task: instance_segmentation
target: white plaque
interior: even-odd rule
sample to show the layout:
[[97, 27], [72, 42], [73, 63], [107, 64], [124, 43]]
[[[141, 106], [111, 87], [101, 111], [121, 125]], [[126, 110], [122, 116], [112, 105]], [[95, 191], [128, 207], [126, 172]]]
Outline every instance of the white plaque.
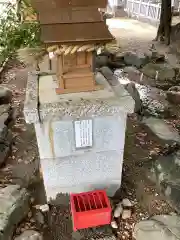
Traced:
[[81, 121], [76, 121], [74, 122], [75, 130], [75, 140], [76, 148], [79, 148], [92, 147], [92, 143], [93, 139], [92, 135], [92, 120], [79, 120]]

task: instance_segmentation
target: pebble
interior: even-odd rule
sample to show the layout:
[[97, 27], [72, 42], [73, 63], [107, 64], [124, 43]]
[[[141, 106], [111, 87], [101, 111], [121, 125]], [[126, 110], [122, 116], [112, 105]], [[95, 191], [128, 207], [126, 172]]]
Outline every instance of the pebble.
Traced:
[[111, 222], [111, 227], [114, 229], [118, 229], [118, 226], [116, 222], [114, 221]]
[[114, 216], [115, 218], [119, 218], [121, 215], [123, 211], [123, 208], [121, 203], [119, 203], [116, 207], [114, 212]]
[[49, 206], [50, 205], [47, 204], [39, 206], [39, 209], [43, 212], [48, 212], [49, 210]]
[[33, 206], [37, 209], [42, 211], [40, 212], [49, 212], [49, 205], [47, 204], [43, 204], [45, 205], [39, 205]]
[[131, 214], [132, 214], [131, 210], [124, 209], [122, 215], [122, 219], [125, 220], [131, 218]]
[[123, 198], [122, 205], [125, 207], [132, 207], [132, 204], [130, 200], [126, 198], [124, 200]]

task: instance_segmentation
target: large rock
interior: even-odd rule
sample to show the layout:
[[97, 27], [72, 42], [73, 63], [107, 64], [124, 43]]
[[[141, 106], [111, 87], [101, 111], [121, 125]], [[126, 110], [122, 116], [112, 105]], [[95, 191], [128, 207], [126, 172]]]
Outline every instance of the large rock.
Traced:
[[1, 189], [0, 190], [0, 239], [3, 240], [11, 240], [14, 229], [22, 220], [25, 217], [29, 210], [29, 196], [28, 192], [24, 189], [22, 189], [17, 185], [10, 185], [6, 187]]
[[11, 132], [6, 125], [7, 122], [9, 117], [9, 112], [8, 114], [9, 109], [9, 105], [1, 105], [0, 108], [0, 165], [5, 162], [5, 161], [9, 155], [11, 145], [12, 141], [12, 136]]
[[175, 86], [171, 88], [167, 91], [167, 98], [170, 103], [176, 104], [180, 104], [180, 86]]
[[43, 239], [42, 235], [38, 232], [33, 230], [27, 230], [24, 232], [19, 236], [14, 239], [15, 240], [43, 240]]
[[176, 74], [174, 69], [169, 65], [165, 63], [161, 64], [148, 63], [148, 64], [143, 67], [141, 71], [146, 75], [151, 78], [155, 78], [157, 75], [158, 72], [158, 80], [160, 81], [173, 80], [173, 78], [174, 78]]
[[150, 178], [156, 183], [158, 187], [166, 198], [177, 211], [180, 212], [180, 197], [179, 199], [180, 193], [180, 150], [177, 151], [169, 154], [165, 156], [160, 156], [153, 164], [151, 171]]
[[154, 239], [163, 240], [179, 240], [180, 238], [180, 217], [178, 216], [163, 215], [153, 216], [150, 220], [141, 221], [135, 226], [133, 235], [136, 240], [150, 240]]
[[126, 65], [134, 66], [138, 68], [140, 68], [147, 64], [149, 61], [149, 57], [144, 55], [145, 54], [142, 54], [134, 52], [126, 52], [124, 56], [124, 61]]
[[5, 104], [7, 104], [11, 102], [12, 98], [12, 91], [5, 87], [1, 86], [0, 89], [0, 105]]
[[143, 123], [151, 129], [153, 133], [157, 135], [160, 139], [170, 142], [176, 142], [180, 143], [180, 136], [177, 130], [167, 124], [164, 120], [151, 117], [148, 118], [144, 117], [143, 119]]
[[100, 68], [106, 66], [107, 66], [112, 69], [124, 67], [125, 66], [124, 62], [117, 59], [110, 53], [104, 52], [106, 53], [102, 53], [101, 55], [96, 56], [95, 61], [95, 66], [96, 68]]
[[8, 104], [3, 104], [5, 105], [0, 105], [0, 166], [5, 161], [9, 154], [12, 141], [12, 135], [10, 130], [8, 130], [9, 123], [10, 117], [10, 105]]
[[10, 153], [10, 144], [11, 146], [10, 142], [6, 141], [1, 143], [0, 144], [0, 166], [5, 162], [8, 157]]

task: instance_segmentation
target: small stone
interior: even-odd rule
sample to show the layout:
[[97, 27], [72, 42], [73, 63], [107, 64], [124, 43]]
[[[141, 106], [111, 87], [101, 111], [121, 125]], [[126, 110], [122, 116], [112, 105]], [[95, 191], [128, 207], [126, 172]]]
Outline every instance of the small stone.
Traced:
[[111, 227], [114, 229], [118, 229], [118, 226], [116, 222], [114, 221], [111, 222]]
[[125, 207], [132, 207], [133, 206], [130, 200], [126, 198], [124, 200], [123, 198], [122, 205]]
[[31, 230], [27, 230], [25, 231], [19, 236], [14, 239], [17, 240], [43, 240], [43, 238], [40, 233], [36, 232], [38, 231]]
[[38, 208], [43, 212], [48, 212], [49, 210], [49, 205], [47, 204], [43, 205], [42, 205]]
[[119, 203], [116, 207], [114, 212], [114, 216], [115, 218], [119, 218], [121, 215], [123, 211], [122, 203]]
[[125, 209], [124, 211], [123, 209], [122, 218], [124, 220], [131, 218], [132, 213], [131, 210]]
[[22, 159], [18, 159], [18, 163], [20, 163], [24, 161]]
[[35, 219], [31, 218], [30, 221], [31, 223], [35, 223], [36, 222]]

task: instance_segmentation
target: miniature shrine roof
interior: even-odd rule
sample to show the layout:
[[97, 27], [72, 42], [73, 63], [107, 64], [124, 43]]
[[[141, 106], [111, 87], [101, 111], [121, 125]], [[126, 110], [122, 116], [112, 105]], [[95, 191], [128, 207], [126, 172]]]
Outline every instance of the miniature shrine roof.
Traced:
[[107, 0], [50, 0], [52, 1], [46, 0], [32, 0], [32, 6], [39, 12], [43, 9], [47, 9], [47, 10], [51, 8], [56, 9], [62, 10], [62, 8], [82, 7], [91, 7], [102, 8], [106, 8], [107, 4]]
[[107, 27], [105, 22], [104, 22], [101, 14], [98, 10], [98, 7], [103, 7], [107, 5], [107, 0], [54, 0], [50, 1], [46, 0], [32, 0], [33, 7], [37, 10], [38, 14], [38, 19], [40, 23], [41, 27], [41, 39], [44, 43], [48, 44], [55, 43], [82, 43], [105, 43], [111, 41], [113, 38]]
[[104, 22], [100, 22], [96, 23], [89, 23], [83, 24], [85, 23], [79, 24], [62, 24], [42, 25], [41, 28], [41, 38], [44, 43], [69, 43], [76, 42], [74, 43], [83, 42], [104, 42], [104, 43], [112, 40], [113, 38], [112, 36], [106, 27], [103, 23]]

